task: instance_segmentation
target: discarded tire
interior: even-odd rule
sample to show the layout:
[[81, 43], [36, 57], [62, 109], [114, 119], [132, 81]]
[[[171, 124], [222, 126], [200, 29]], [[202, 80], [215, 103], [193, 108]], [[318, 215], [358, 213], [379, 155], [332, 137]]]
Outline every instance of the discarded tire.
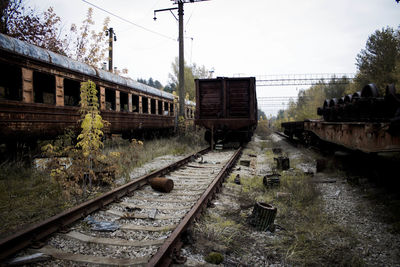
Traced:
[[269, 229], [273, 224], [276, 216], [277, 210], [277, 208], [272, 206], [272, 205], [260, 202], [258, 202], [254, 205], [252, 214], [249, 219], [249, 224], [253, 226], [258, 230], [265, 231]]
[[163, 177], [157, 177], [149, 180], [149, 183], [154, 190], [166, 193], [168, 193], [173, 189], [174, 185], [174, 184], [173, 180]]

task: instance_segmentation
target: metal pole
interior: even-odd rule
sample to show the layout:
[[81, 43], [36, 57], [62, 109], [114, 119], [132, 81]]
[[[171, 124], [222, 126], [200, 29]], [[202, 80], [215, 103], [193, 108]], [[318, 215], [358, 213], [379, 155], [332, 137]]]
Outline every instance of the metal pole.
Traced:
[[183, 8], [183, 1], [180, 0], [178, 3], [179, 26], [179, 116], [183, 116], [184, 118], [185, 95], [184, 74], [184, 46], [183, 25], [183, 17], [184, 13]]
[[109, 71], [112, 72], [113, 72], [113, 58], [112, 60], [113, 54], [113, 37], [114, 31], [113, 33], [113, 28], [109, 28]]

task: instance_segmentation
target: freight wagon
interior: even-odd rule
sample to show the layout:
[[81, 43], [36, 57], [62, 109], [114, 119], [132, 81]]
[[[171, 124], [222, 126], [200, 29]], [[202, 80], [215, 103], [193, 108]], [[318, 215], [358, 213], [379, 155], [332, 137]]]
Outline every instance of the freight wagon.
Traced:
[[220, 143], [232, 141], [246, 142], [250, 140], [253, 133], [257, 125], [257, 105], [255, 81], [255, 77], [237, 78], [232, 78], [221, 77], [214, 79], [195, 79], [196, 89], [196, 103], [195, 124], [206, 128], [205, 137], [206, 141], [211, 142]]
[[318, 108], [318, 115], [323, 116], [324, 120], [309, 120], [293, 122], [287, 122], [281, 124], [285, 134], [291, 138], [295, 137], [310, 144], [322, 141], [342, 146], [352, 150], [362, 151], [368, 153], [393, 152], [400, 152], [400, 95], [396, 93], [394, 85], [387, 86], [385, 96], [381, 96], [377, 87], [373, 84], [368, 84], [360, 91], [353, 94], [344, 96], [339, 99], [326, 99], [322, 107]]

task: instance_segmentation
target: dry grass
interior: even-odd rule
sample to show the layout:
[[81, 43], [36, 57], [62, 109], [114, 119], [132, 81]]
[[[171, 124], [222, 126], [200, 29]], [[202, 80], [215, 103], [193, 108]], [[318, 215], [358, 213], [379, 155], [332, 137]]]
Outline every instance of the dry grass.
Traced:
[[0, 165], [0, 236], [4, 237], [24, 226], [30, 224], [37, 222], [56, 214], [69, 206], [62, 193], [60, 186], [52, 181], [47, 174], [30, 168], [19, 162], [7, 162]]
[[[323, 201], [317, 188], [309, 176], [305, 175], [299, 170], [281, 172], [281, 186], [270, 189], [265, 188], [262, 182], [262, 177], [241, 177], [241, 185], [234, 184], [235, 173], [226, 180], [226, 186], [235, 190], [242, 190], [237, 199], [242, 208], [240, 211], [234, 210], [226, 212], [219, 217], [213, 216], [208, 212], [196, 226], [196, 233], [216, 243], [221, 243], [231, 247], [230, 251], [234, 253], [234, 257], [242, 263], [248, 264], [255, 253], [260, 253], [267, 259], [290, 266], [363, 266], [364, 262], [353, 248], [359, 242], [351, 231], [336, 223], [324, 212]], [[251, 213], [251, 206], [257, 201], [269, 203], [277, 207], [278, 211], [275, 222], [277, 230], [272, 238], [263, 238], [254, 240], [254, 229], [249, 226], [246, 219]], [[274, 166], [273, 155], [269, 147], [263, 147], [266, 151], [267, 165]], [[272, 149], [272, 142], [260, 142], [260, 146], [270, 145]], [[233, 241], [223, 233], [233, 233]], [[233, 226], [223, 224], [223, 222], [234, 222]], [[262, 251], [254, 251], [254, 244]]]
[[128, 181], [132, 170], [137, 167], [139, 167], [155, 158], [166, 155], [171, 155], [178, 156], [193, 153], [207, 146], [203, 138], [204, 131], [194, 131], [185, 135], [166, 138], [155, 139], [147, 141], [144, 141], [142, 145], [136, 144], [134, 145], [127, 140], [124, 140], [120, 138], [116, 138], [112, 141], [108, 141], [105, 145], [105, 149], [107, 154], [111, 152], [119, 152], [121, 156], [115, 162], [119, 171], [119, 175], [123, 177]]
[[[62, 187], [51, 179], [49, 173], [35, 169], [20, 162], [7, 162], [0, 165], [0, 237], [4, 237], [27, 225], [46, 219], [76, 204], [88, 200], [82, 197], [78, 199], [72, 199], [63, 194]], [[116, 174], [129, 176], [129, 173], [136, 167], [141, 165], [157, 157], [170, 154], [175, 155], [187, 154], [198, 150], [206, 145], [202, 142], [203, 136], [203, 131], [196, 131], [179, 137], [156, 139], [144, 142], [143, 146], [137, 145], [132, 146], [129, 141], [117, 138], [111, 141], [106, 141], [105, 153], [116, 152], [120, 152], [122, 157], [114, 157], [115, 163], [119, 170]], [[86, 197], [92, 198], [97, 196], [108, 188], [95, 188], [93, 192]]]
[[266, 140], [268, 136], [272, 133], [271, 129], [269, 128], [268, 121], [266, 120], [262, 120], [264, 121], [259, 121], [255, 132], [261, 139]]

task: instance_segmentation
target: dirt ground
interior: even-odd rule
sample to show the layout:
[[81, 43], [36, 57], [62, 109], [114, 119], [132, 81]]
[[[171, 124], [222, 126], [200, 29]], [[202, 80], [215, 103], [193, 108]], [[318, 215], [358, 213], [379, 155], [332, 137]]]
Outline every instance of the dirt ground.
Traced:
[[[314, 266], [400, 266], [400, 236], [398, 216], [390, 216], [398, 214], [399, 202], [397, 196], [388, 194], [384, 188], [377, 186], [364, 177], [350, 175], [339, 167], [334, 166], [321, 172], [316, 173], [316, 160], [322, 156], [307, 148], [293, 146], [277, 135], [273, 134], [267, 138], [257, 136], [247, 145], [234, 171], [224, 184], [223, 189], [191, 231], [182, 253], [187, 259], [185, 266], [204, 266], [213, 265], [204, 259], [211, 252], [216, 252], [223, 256], [222, 266], [297, 266], [301, 265]], [[258, 231], [248, 224], [255, 201], [270, 203], [278, 209], [274, 227], [266, 231]], [[275, 168], [274, 155], [271, 148], [282, 148], [282, 156], [289, 156], [291, 169], [281, 172], [281, 185], [274, 189], [266, 188], [262, 183], [262, 176]]]

